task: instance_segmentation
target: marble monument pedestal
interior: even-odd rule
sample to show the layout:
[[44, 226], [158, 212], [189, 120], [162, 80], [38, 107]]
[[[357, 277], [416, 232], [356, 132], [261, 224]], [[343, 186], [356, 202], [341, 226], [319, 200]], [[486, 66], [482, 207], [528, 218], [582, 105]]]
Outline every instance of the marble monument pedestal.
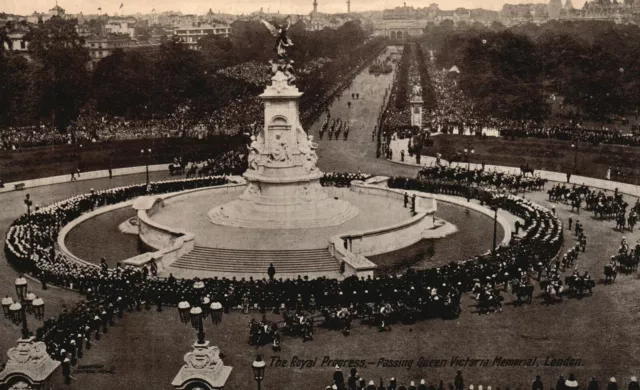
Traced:
[[252, 140], [248, 155], [249, 168], [243, 175], [248, 183], [247, 189], [238, 199], [212, 209], [208, 213], [210, 221], [215, 224], [244, 228], [263, 229], [286, 229], [313, 228], [339, 225], [358, 215], [358, 209], [346, 201], [329, 197], [324, 191], [320, 183], [323, 173], [317, 169], [316, 145], [303, 129], [300, 121], [298, 103], [302, 93], [291, 83], [291, 79], [279, 68], [275, 68], [271, 83], [260, 97], [264, 102], [264, 128]]
[[214, 208], [209, 211], [209, 219], [216, 224], [244, 228], [271, 229], [286, 229], [313, 228], [339, 225], [357, 216], [359, 210], [350, 203], [346, 201], [329, 197], [323, 190], [319, 181], [322, 176], [320, 171], [304, 176], [296, 176], [284, 178], [267, 178], [247, 172], [244, 176], [249, 183], [246, 191], [236, 200]]

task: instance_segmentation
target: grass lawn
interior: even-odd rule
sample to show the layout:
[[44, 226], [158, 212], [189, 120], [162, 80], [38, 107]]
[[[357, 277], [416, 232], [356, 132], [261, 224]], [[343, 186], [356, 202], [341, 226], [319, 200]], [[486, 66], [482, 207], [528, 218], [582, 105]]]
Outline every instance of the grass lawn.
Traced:
[[[479, 163], [484, 162], [491, 165], [501, 165], [518, 167], [522, 164], [526, 164], [535, 169], [542, 169], [560, 172], [573, 172], [575, 159], [577, 173], [581, 175], [605, 179], [608, 167], [612, 170], [612, 180], [622, 181], [634, 184], [640, 183], [640, 148], [633, 147], [606, 145], [595, 146], [585, 143], [578, 143], [577, 159], [570, 142], [544, 139], [518, 139], [514, 140], [490, 137], [483, 139], [469, 136], [457, 135], [440, 135], [433, 137], [434, 145], [423, 149], [423, 154], [433, 156], [440, 152], [445, 159], [466, 148], [469, 141], [475, 151], [472, 157], [472, 163]], [[628, 173], [627, 177], [614, 177], [613, 172], [615, 167], [621, 167]]]

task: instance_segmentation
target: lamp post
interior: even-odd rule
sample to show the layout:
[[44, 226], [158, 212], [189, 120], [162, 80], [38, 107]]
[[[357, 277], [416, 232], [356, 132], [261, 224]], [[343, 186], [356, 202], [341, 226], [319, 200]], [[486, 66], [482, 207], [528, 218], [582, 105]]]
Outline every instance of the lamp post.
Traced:
[[497, 204], [495, 204], [491, 206], [491, 208], [494, 212], [494, 217], [493, 236], [492, 256], [495, 260], [497, 241], [497, 222], [498, 208]]
[[28, 194], [26, 194], [24, 201], [25, 204], [27, 208], [27, 215], [30, 215], [31, 209], [32, 204], [33, 206], [33, 202], [30, 198], [30, 195]]
[[37, 320], [42, 320], [44, 317], [44, 300], [38, 297], [34, 294], [28, 291], [28, 285], [26, 280], [21, 274], [15, 281], [15, 287], [19, 302], [15, 302], [8, 296], [2, 300], [3, 310], [5, 317], [9, 318], [17, 325], [22, 324], [22, 338], [26, 339], [30, 337], [31, 333], [28, 328], [27, 315], [33, 313]]
[[141, 156], [147, 156], [146, 163], [146, 180], [147, 186], [149, 183], [149, 164], [152, 157], [152, 149], [150, 148], [146, 149], [148, 150], [142, 149], [141, 150]]
[[578, 145], [578, 141], [577, 138], [574, 142], [573, 144], [572, 142], [571, 148], [574, 149], [574, 156], [573, 173], [575, 176], [577, 169], [577, 163]]
[[257, 384], [257, 390], [261, 390], [261, 383], [264, 377], [265, 367], [266, 367], [266, 363], [262, 360], [261, 355], [257, 355], [256, 359], [252, 364], [252, 368], [254, 375], [254, 379], [256, 380]]
[[203, 321], [203, 310], [198, 306], [192, 307], [185, 299], [178, 304], [178, 309], [180, 320], [185, 324], [191, 323], [192, 327], [198, 331], [198, 339], [197, 344], [205, 344], [205, 337]]
[[199, 307], [193, 307], [190, 311], [190, 316], [192, 327], [198, 331], [197, 338], [198, 336], [198, 344], [205, 344], [205, 336], [203, 322], [203, 310]]
[[467, 161], [467, 171], [471, 170], [470, 169], [470, 158], [475, 152], [473, 148], [472, 148], [470, 144], [468, 144], [464, 151]]

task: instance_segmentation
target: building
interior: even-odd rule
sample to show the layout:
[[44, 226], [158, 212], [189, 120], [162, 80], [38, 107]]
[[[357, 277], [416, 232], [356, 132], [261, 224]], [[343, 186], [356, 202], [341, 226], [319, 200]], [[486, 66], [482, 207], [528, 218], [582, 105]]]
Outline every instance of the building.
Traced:
[[20, 53], [25, 54], [28, 52], [28, 42], [24, 40], [24, 37], [27, 31], [28, 30], [22, 29], [15, 29], [8, 32], [7, 36], [8, 38], [8, 42], [4, 42], [5, 49], [10, 50], [16, 53]]
[[174, 34], [180, 38], [182, 42], [188, 46], [191, 49], [198, 50], [198, 43], [200, 39], [208, 35], [217, 35], [227, 37], [231, 34], [231, 27], [227, 25], [215, 24], [214, 25], [205, 23], [198, 22], [187, 26], [182, 26], [175, 29]]
[[56, 4], [53, 8], [48, 11], [48, 14], [49, 18], [50, 18], [54, 16], [64, 17], [65, 13], [65, 10], [56, 3]]
[[90, 36], [85, 39], [85, 46], [89, 51], [92, 64], [91, 68], [100, 60], [110, 55], [116, 48], [127, 48], [131, 46], [133, 41], [129, 35], [125, 34], [109, 34], [101, 36], [95, 35]]
[[107, 34], [105, 35], [91, 35], [85, 39], [85, 47], [89, 50], [90, 60], [88, 66], [89, 70], [93, 70], [98, 62], [104, 58], [109, 56], [117, 49], [121, 49], [125, 51], [130, 50], [159, 47], [159, 43], [153, 43], [146, 41], [142, 41], [132, 40], [128, 34]]
[[413, 7], [404, 6], [391, 9], [383, 10], [382, 21], [373, 21], [373, 35], [387, 37], [393, 39], [405, 39], [414, 36], [419, 36], [423, 34], [423, 30], [426, 26], [429, 20], [429, 8], [425, 9], [417, 9]]
[[501, 13], [501, 22], [506, 26], [523, 23], [533, 23], [540, 24], [546, 22], [549, 17], [549, 8], [547, 4], [541, 3], [528, 3], [526, 4], [504, 4]]
[[126, 34], [132, 39], [136, 39], [136, 32], [135, 28], [138, 21], [133, 17], [117, 17], [115, 18], [109, 18], [105, 26], [105, 32], [108, 34]]
[[563, 8], [562, 0], [550, 0], [548, 4], [548, 15], [549, 19], [558, 19], [560, 15], [560, 12]]

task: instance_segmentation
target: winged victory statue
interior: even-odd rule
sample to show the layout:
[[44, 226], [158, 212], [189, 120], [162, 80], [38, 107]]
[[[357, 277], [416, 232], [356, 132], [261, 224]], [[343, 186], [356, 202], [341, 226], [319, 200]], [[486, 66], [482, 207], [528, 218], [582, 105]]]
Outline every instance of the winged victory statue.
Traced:
[[287, 26], [279, 25], [275, 26], [264, 20], [260, 20], [267, 28], [270, 32], [277, 40], [273, 50], [277, 53], [279, 59], [286, 59], [286, 48], [293, 46], [293, 42], [291, 40], [287, 35], [288, 30], [291, 25], [291, 18], [287, 16]]

